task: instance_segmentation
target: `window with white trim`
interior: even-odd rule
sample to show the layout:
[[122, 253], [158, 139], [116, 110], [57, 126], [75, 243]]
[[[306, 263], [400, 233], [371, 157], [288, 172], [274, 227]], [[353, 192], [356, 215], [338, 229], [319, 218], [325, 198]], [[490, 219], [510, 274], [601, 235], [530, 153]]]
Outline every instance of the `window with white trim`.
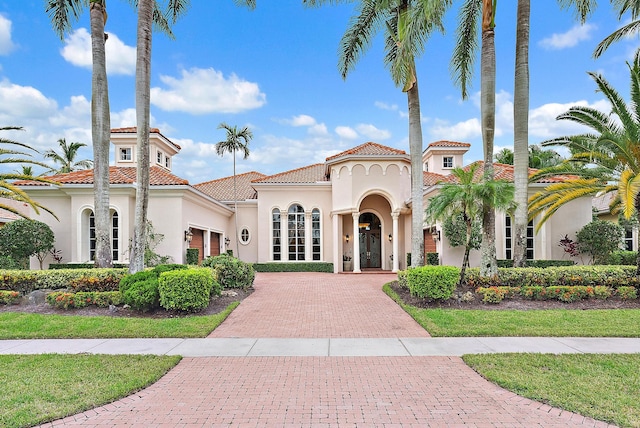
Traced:
[[[112, 211], [110, 220], [111, 226], [110, 231], [110, 235], [112, 254], [112, 258], [115, 262], [118, 260], [119, 250], [119, 219], [117, 211]], [[95, 216], [93, 211], [89, 211], [89, 220], [88, 224], [89, 228], [88, 232], [89, 242], [89, 260], [95, 260], [96, 246], [96, 235]]]
[[120, 148], [119, 150], [120, 156], [120, 160], [123, 161], [132, 161], [132, 149], [129, 147], [125, 148]]
[[288, 213], [288, 261], [305, 261], [305, 215], [303, 207], [297, 204], [290, 207]]
[[241, 243], [246, 245], [249, 242], [250, 238], [250, 233], [248, 229], [246, 227], [242, 229], [240, 233], [240, 239]]
[[161, 165], [163, 165], [163, 153], [161, 151], [157, 151], [157, 163]]
[[277, 261], [281, 260], [282, 253], [281, 250], [281, 215], [279, 209], [273, 209], [272, 214], [272, 242], [273, 260]]
[[[505, 219], [505, 258], [509, 260], [513, 259], [513, 242], [514, 240], [513, 235], [512, 220], [510, 216], [506, 214]], [[534, 229], [533, 220], [530, 220], [527, 226], [526, 237], [526, 260], [534, 260]]]
[[454, 166], [454, 160], [453, 156], [444, 156], [443, 159], [443, 168], [453, 168]]
[[317, 261], [321, 260], [321, 221], [320, 212], [317, 208], [312, 210], [312, 260]]

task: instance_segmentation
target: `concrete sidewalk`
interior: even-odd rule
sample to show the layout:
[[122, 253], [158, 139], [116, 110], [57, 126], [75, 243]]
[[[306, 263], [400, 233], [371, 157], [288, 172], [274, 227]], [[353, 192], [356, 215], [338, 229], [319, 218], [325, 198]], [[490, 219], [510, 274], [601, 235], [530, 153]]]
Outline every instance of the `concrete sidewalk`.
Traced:
[[546, 353], [557, 354], [590, 353], [604, 354], [613, 353], [640, 353], [640, 338], [566, 338], [530, 337], [470, 337], [466, 338], [264, 338], [140, 339], [55, 339], [33, 340], [0, 340], [0, 354], [83, 354], [131, 354], [180, 355], [186, 357], [384, 357], [461, 356], [465, 354], [508, 353]]

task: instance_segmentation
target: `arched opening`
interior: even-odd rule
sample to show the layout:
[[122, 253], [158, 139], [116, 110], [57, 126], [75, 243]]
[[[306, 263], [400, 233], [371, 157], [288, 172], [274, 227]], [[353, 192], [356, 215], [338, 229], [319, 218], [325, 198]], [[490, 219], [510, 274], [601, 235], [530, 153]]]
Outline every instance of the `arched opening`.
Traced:
[[382, 268], [381, 223], [379, 217], [370, 212], [359, 215], [359, 239], [360, 269], [373, 268]]

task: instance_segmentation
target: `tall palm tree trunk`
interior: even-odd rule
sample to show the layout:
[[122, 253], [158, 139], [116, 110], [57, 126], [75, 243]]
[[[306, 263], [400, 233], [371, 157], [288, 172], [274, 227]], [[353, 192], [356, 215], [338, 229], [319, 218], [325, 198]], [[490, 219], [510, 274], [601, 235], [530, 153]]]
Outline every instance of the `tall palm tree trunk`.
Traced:
[[91, 104], [92, 118], [92, 139], [94, 164], [94, 207], [96, 243], [95, 266], [101, 268], [112, 267], [113, 263], [110, 236], [109, 178], [110, 119], [105, 48], [106, 36], [104, 30], [106, 16], [105, 3], [101, 2], [92, 2], [90, 8], [90, 21], [92, 48], [92, 100]]
[[234, 206], [235, 214], [234, 212], [235, 228], [235, 232], [236, 252], [236, 256], [239, 260], [240, 256], [239, 251], [238, 226], [238, 218], [237, 197], [236, 174], [236, 152], [234, 148], [233, 153], [233, 172], [234, 194]]
[[152, 32], [152, 24], [154, 0], [139, 0], [138, 7], [137, 49], [136, 66], [136, 110], [137, 132], [137, 179], [133, 241], [129, 272], [134, 273], [144, 269], [144, 257], [146, 238], [146, 228], [149, 192], [149, 176], [150, 172], [149, 151], [150, 111], [150, 91]]
[[[493, 154], [495, 123], [495, 93], [496, 71], [495, 42], [495, 36], [493, 18], [493, 0], [483, 0], [483, 11], [481, 59], [481, 120], [484, 154], [484, 171], [485, 181], [494, 179], [493, 160]], [[497, 265], [495, 243], [495, 211], [490, 204], [484, 203], [483, 208], [483, 237], [481, 247], [481, 263], [480, 270], [482, 276], [497, 276]]]
[[515, 196], [514, 200], [516, 204], [514, 223], [513, 256], [514, 267], [526, 267], [526, 235], [528, 220], [527, 199], [528, 179], [528, 128], [529, 106], [529, 66], [528, 61], [530, 22], [530, 0], [518, 0], [517, 17], [516, 51], [514, 97], [514, 174]]
[[420, 104], [417, 77], [411, 88], [407, 91], [409, 123], [409, 140], [411, 167], [411, 188], [412, 210], [412, 228], [411, 239], [412, 243], [411, 266], [416, 267], [424, 265], [424, 245], [423, 220], [424, 216], [423, 201], [423, 187], [422, 150], [423, 145], [420, 112]]

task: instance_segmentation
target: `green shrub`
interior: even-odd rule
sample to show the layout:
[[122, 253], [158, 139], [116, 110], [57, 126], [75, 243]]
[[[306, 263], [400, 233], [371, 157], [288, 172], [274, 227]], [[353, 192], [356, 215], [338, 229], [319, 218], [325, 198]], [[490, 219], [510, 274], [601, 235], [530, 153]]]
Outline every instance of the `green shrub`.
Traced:
[[[118, 289], [117, 285], [121, 278], [126, 275], [127, 269], [104, 268], [102, 269], [63, 269], [38, 271], [34, 270], [0, 270], [0, 289], [4, 289], [16, 291], [26, 295], [35, 290], [42, 289], [57, 289], [70, 288], [76, 291], [113, 291]], [[74, 282], [77, 286], [77, 289], [74, 288]]]
[[160, 307], [159, 306], [158, 278], [153, 277], [146, 280], [134, 282], [123, 292], [122, 291], [123, 302], [134, 309], [144, 312]]
[[110, 305], [118, 305], [122, 304], [122, 296], [119, 291], [97, 292], [82, 292], [74, 293], [62, 291], [49, 293], [46, 297], [47, 303], [54, 307], [59, 309], [82, 308], [91, 305], [95, 305], [99, 307], [107, 307]]
[[405, 289], [408, 289], [408, 285], [407, 270], [400, 270], [402, 271], [398, 271], [397, 276], [398, 274], [398, 286]]
[[217, 256], [205, 258], [202, 262], [202, 266], [207, 267], [212, 267], [215, 273], [214, 277], [224, 289], [233, 288], [239, 288], [246, 289], [252, 286], [255, 276], [255, 271], [251, 265], [229, 255], [225, 254]]
[[611, 297], [613, 293], [613, 289], [611, 287], [607, 286], [596, 286], [594, 287], [593, 288], [593, 297], [594, 297], [601, 300], [605, 300]]
[[637, 262], [637, 251], [624, 251], [620, 250], [612, 252], [610, 255], [607, 262], [610, 265], [628, 265], [635, 266]]
[[460, 273], [460, 269], [452, 266], [425, 266], [408, 270], [408, 284], [410, 292], [414, 296], [432, 301], [435, 300], [447, 300], [453, 295]]
[[21, 297], [20, 293], [16, 291], [4, 290], [0, 290], [0, 304], [7, 305], [13, 304], [17, 303], [20, 299]]
[[635, 287], [625, 286], [621, 286], [616, 289], [616, 292], [620, 299], [625, 300], [633, 300], [637, 298], [637, 291]]
[[439, 253], [435, 252], [428, 252], [426, 255], [426, 264], [429, 265], [439, 265]]
[[21, 262], [14, 260], [11, 256], [7, 255], [0, 255], [0, 269], [14, 269], [16, 270], [25, 268], [28, 264], [28, 258]]
[[578, 250], [589, 255], [593, 264], [601, 264], [606, 263], [612, 253], [620, 248], [624, 235], [624, 228], [618, 224], [609, 221], [599, 220], [595, 220], [583, 227], [577, 234]]
[[297, 262], [293, 263], [285, 262], [275, 262], [273, 263], [253, 263], [252, 265], [255, 272], [320, 272], [333, 273], [333, 263], [321, 262]]
[[489, 288], [481, 287], [476, 290], [477, 293], [482, 295], [483, 297], [482, 301], [486, 303], [496, 304], [501, 302], [507, 297], [512, 296], [515, 291], [512, 287], [503, 287], [505, 286], [498, 287], [494, 286]]
[[521, 296], [527, 299], [534, 300], [540, 300], [538, 301], [548, 300], [549, 297], [547, 293], [547, 288], [543, 286], [525, 286], [520, 288], [520, 292]]
[[46, 298], [47, 303], [52, 306], [59, 309], [67, 309], [75, 307], [75, 293], [64, 292], [60, 291], [61, 292], [54, 292], [47, 295]]
[[152, 271], [159, 277], [163, 272], [165, 272], [177, 270], [182, 270], [189, 269], [189, 266], [181, 264], [162, 264], [154, 267]]
[[186, 271], [177, 271], [165, 272], [160, 275], [159, 282], [160, 306], [169, 310], [192, 311], [198, 311], [203, 309], [208, 306], [214, 282], [210, 269], [190, 269]]
[[196, 265], [198, 264], [199, 254], [199, 249], [197, 248], [187, 248], [186, 253], [186, 263], [189, 265]]

